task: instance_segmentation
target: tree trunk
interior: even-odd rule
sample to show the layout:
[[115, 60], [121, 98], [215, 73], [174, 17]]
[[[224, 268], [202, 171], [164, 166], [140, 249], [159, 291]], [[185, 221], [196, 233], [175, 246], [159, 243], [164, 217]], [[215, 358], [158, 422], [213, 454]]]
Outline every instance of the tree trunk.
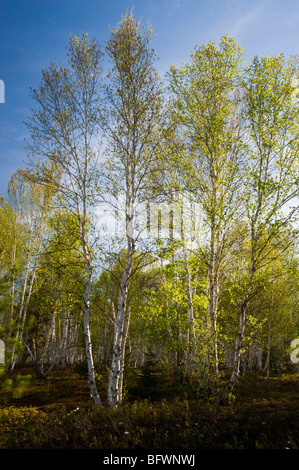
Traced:
[[247, 304], [247, 299], [242, 304], [240, 309], [239, 318], [239, 326], [237, 338], [235, 348], [234, 360], [233, 365], [233, 369], [228, 385], [227, 392], [228, 396], [231, 393], [239, 375], [241, 359], [241, 351], [244, 334], [245, 328], [245, 324]]
[[[193, 304], [192, 278], [189, 265], [188, 258], [187, 250], [185, 244], [184, 236], [183, 235], [184, 253], [186, 273], [186, 282], [188, 305], [188, 320], [189, 328], [187, 334], [187, 350], [185, 368], [185, 373], [186, 377], [189, 377], [191, 367], [190, 362], [190, 355], [192, 350], [192, 356], [195, 360], [195, 365], [199, 376], [200, 374], [200, 367], [197, 346], [197, 341], [195, 329], [195, 324]], [[190, 352], [190, 346], [192, 346]]]
[[266, 362], [264, 367], [264, 371], [266, 371], [267, 377], [268, 379], [269, 377], [270, 361], [271, 341], [271, 332], [272, 314], [274, 306], [274, 286], [272, 289], [271, 309], [271, 310], [268, 323], [268, 334], [267, 351], [267, 355]]
[[[19, 324], [16, 332], [15, 339], [18, 340], [22, 340], [24, 331], [27, 314], [29, 303], [32, 293], [36, 274], [37, 264], [37, 259], [36, 257], [33, 269], [31, 274], [31, 278], [28, 292], [26, 297], [26, 292], [29, 274], [29, 263], [26, 268], [26, 272], [23, 289], [20, 308], [19, 311]], [[14, 343], [12, 350], [12, 354], [11, 361], [9, 366], [9, 370], [13, 370], [15, 366], [17, 358], [16, 349]], [[25, 302], [25, 297], [27, 298]]]
[[92, 351], [92, 345], [89, 321], [89, 317], [90, 297], [91, 290], [92, 270], [86, 248], [85, 248], [86, 274], [86, 278], [84, 300], [83, 314], [84, 320], [84, 326], [85, 348], [86, 356], [88, 371], [88, 379], [90, 388], [91, 396], [96, 406], [101, 404], [101, 400], [97, 390], [94, 371], [94, 365]]
[[[120, 380], [122, 368], [122, 359], [124, 352], [123, 350], [125, 342], [124, 340], [125, 334], [124, 326], [125, 327], [127, 295], [128, 290], [129, 278], [133, 261], [134, 250], [133, 246], [128, 255], [125, 270], [122, 277], [119, 296], [117, 316], [114, 327], [113, 356], [109, 376], [109, 381], [107, 395], [107, 401], [109, 406], [113, 407], [117, 406], [122, 396], [122, 383]], [[128, 320], [126, 327], [127, 329], [129, 326], [129, 322]]]
[[211, 328], [210, 363], [210, 367], [212, 367], [213, 376], [217, 381], [219, 371], [218, 370], [218, 349], [217, 326], [218, 298], [219, 294], [218, 279], [214, 272], [215, 266], [210, 267], [209, 284], [209, 315], [211, 324]]
[[128, 336], [129, 326], [130, 320], [131, 308], [129, 307], [128, 306], [123, 335], [122, 349], [121, 354], [120, 369], [119, 390], [118, 402], [121, 402], [123, 398], [123, 379], [124, 375], [125, 359], [126, 344]]
[[37, 366], [37, 377], [40, 378], [45, 378], [46, 375], [44, 371], [45, 361], [49, 346], [51, 337], [52, 337], [54, 329], [55, 320], [56, 314], [54, 309], [52, 316], [50, 324], [46, 335], [45, 342], [44, 346], [39, 358]]
[[69, 331], [69, 311], [67, 311], [63, 318], [62, 327], [62, 337], [60, 349], [61, 349], [61, 356], [60, 360], [63, 367], [65, 367], [67, 362], [67, 347]]

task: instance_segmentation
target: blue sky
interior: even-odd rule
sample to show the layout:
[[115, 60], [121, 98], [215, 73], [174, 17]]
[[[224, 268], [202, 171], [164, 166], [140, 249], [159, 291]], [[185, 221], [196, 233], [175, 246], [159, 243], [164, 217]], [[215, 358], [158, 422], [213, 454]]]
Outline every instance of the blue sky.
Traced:
[[249, 57], [256, 55], [262, 56], [284, 52], [286, 56], [299, 54], [299, 0], [107, 0], [1, 0], [0, 9], [0, 78], [5, 84], [5, 103], [0, 103], [0, 193], [5, 195], [10, 175], [19, 167], [25, 165], [26, 155], [23, 148], [27, 130], [24, 124], [29, 115], [29, 110], [32, 105], [29, 92], [30, 87], [37, 88], [40, 82], [42, 68], [46, 68], [51, 62], [65, 62], [65, 48], [70, 34], [79, 34], [83, 31], [95, 38], [104, 46], [109, 37], [109, 29], [117, 24], [123, 14], [133, 6], [136, 17], [152, 24], [156, 34], [152, 44], [160, 58], [156, 66], [162, 77], [170, 64], [179, 64], [187, 60], [194, 47], [210, 41], [219, 42], [221, 35], [228, 34], [236, 38]]

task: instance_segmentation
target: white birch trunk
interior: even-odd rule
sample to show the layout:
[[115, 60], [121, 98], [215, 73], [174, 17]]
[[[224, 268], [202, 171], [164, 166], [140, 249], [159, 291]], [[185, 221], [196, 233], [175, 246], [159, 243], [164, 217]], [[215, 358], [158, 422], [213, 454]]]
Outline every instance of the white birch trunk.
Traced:
[[[122, 383], [120, 379], [122, 367], [122, 359], [124, 343], [124, 333], [126, 310], [128, 283], [133, 261], [133, 249], [128, 257], [120, 288], [119, 297], [117, 316], [114, 326], [113, 356], [109, 376], [107, 398], [108, 406], [115, 407], [119, 404], [119, 399], [122, 395]], [[127, 328], [129, 328], [129, 322], [127, 322]]]
[[129, 327], [131, 310], [128, 306], [127, 312], [123, 334], [122, 348], [121, 352], [120, 369], [119, 387], [118, 392], [118, 403], [122, 402], [123, 396], [123, 380], [124, 376], [125, 360], [126, 342], [127, 342]]
[[62, 332], [61, 351], [61, 364], [64, 368], [65, 367], [67, 360], [67, 344], [68, 340], [69, 324], [69, 312], [67, 312], [64, 317], [63, 321]]
[[247, 299], [241, 306], [239, 316], [239, 324], [238, 333], [236, 341], [234, 357], [233, 368], [231, 376], [228, 385], [228, 394], [231, 393], [239, 375], [241, 359], [241, 351], [244, 334], [245, 328], [245, 324], [247, 304]]
[[85, 261], [86, 269], [86, 277], [84, 298], [83, 315], [84, 329], [85, 345], [85, 349], [88, 371], [88, 379], [90, 388], [91, 396], [96, 406], [101, 404], [101, 400], [97, 390], [94, 371], [94, 366], [92, 350], [92, 345], [90, 329], [89, 311], [90, 303], [91, 286], [92, 274], [92, 270], [91, 263], [88, 251], [84, 239], [84, 232], [83, 235], [83, 245]]
[[56, 314], [54, 309], [52, 316], [50, 324], [46, 335], [45, 344], [42, 352], [40, 356], [37, 373], [38, 378], [44, 378], [45, 376], [44, 368], [46, 355], [47, 355], [51, 337], [52, 337], [54, 328]]
[[217, 379], [218, 377], [218, 349], [217, 326], [218, 298], [219, 294], [218, 281], [217, 277], [215, 274], [215, 268], [214, 264], [210, 267], [209, 284], [209, 314], [211, 325], [210, 332], [211, 330], [211, 348], [210, 359], [214, 378]]
[[[29, 265], [30, 259], [27, 264], [26, 269], [24, 284], [22, 294], [21, 302], [19, 312], [19, 324], [15, 336], [16, 340], [22, 339], [23, 334], [26, 320], [29, 303], [32, 293], [36, 274], [37, 264], [37, 258], [36, 258], [32, 272], [29, 288], [27, 295], [26, 294], [29, 272]], [[13, 370], [15, 366], [17, 357], [15, 350], [15, 343], [12, 349], [12, 354], [11, 361], [9, 367], [10, 370]], [[27, 298], [25, 302], [25, 297]], [[40, 245], [38, 250], [39, 252]]]
[[265, 364], [264, 369], [265, 372], [266, 370], [267, 378], [269, 378], [270, 361], [271, 341], [271, 332], [272, 314], [274, 306], [274, 288], [273, 286], [272, 291], [271, 306], [271, 310], [268, 323], [268, 332], [267, 351], [267, 355]]
[[[12, 275], [11, 294], [11, 304], [10, 309], [9, 324], [10, 328], [13, 321], [14, 311], [15, 291], [15, 274]], [[11, 266], [13, 270], [15, 268], [16, 256], [16, 251], [17, 239], [15, 236], [14, 243], [12, 260], [12, 264]], [[11, 336], [11, 332], [10, 330], [10, 334]]]

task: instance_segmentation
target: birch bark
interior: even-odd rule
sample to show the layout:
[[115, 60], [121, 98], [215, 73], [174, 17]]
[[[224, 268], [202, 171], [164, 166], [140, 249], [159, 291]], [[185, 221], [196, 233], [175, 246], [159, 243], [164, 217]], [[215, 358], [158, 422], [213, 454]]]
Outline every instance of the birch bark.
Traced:
[[113, 407], [118, 405], [122, 398], [124, 360], [126, 339], [129, 331], [130, 315], [130, 307], [128, 303], [129, 279], [139, 267], [146, 251], [139, 242], [139, 263], [133, 266], [140, 232], [138, 228], [136, 212], [139, 204], [145, 201], [148, 196], [151, 183], [152, 173], [156, 164], [156, 150], [160, 143], [160, 136], [162, 121], [162, 90], [160, 81], [153, 67], [154, 52], [149, 46], [152, 35], [152, 29], [144, 30], [133, 16], [131, 12], [123, 17], [119, 24], [112, 30], [111, 38], [107, 46], [107, 51], [112, 64], [111, 81], [111, 86], [107, 88], [107, 96], [110, 107], [106, 125], [108, 141], [109, 160], [107, 164], [107, 193], [113, 197], [122, 198], [123, 202], [122, 212], [124, 217], [124, 242], [120, 249], [123, 254], [121, 262], [118, 257], [120, 267], [118, 305], [114, 324], [113, 345], [113, 355], [110, 370], [107, 397], [108, 404]]
[[100, 168], [98, 158], [98, 153], [95, 149], [100, 142], [102, 104], [101, 97], [102, 53], [97, 41], [89, 41], [87, 34], [82, 34], [81, 37], [71, 37], [68, 44], [68, 66], [57, 66], [53, 64], [43, 72], [41, 85], [38, 90], [33, 90], [32, 95], [38, 107], [32, 114], [28, 127], [31, 132], [31, 141], [28, 146], [30, 158], [30, 173], [32, 178], [40, 184], [56, 190], [56, 201], [76, 218], [75, 228], [81, 256], [84, 263], [84, 279], [78, 280], [83, 317], [83, 328], [85, 340], [85, 349], [91, 395], [96, 405], [101, 403], [96, 387], [92, 349], [92, 341], [90, 327], [90, 312], [93, 265], [91, 231], [93, 220], [91, 208], [94, 206], [96, 197], [99, 193], [99, 180]]

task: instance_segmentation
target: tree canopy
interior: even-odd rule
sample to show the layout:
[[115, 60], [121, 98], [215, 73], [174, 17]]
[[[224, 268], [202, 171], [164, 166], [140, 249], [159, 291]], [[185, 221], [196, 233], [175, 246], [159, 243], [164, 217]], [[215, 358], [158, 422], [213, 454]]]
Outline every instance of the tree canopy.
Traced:
[[[151, 46], [153, 28], [138, 22], [131, 11], [112, 29], [105, 49], [84, 33], [69, 38], [65, 65], [52, 63], [42, 73], [40, 86], [31, 92], [33, 107], [27, 123], [30, 136], [27, 143], [28, 165], [12, 174], [7, 196], [0, 199], [0, 313], [0, 339], [5, 341], [7, 365], [12, 369], [21, 360], [33, 363], [40, 378], [44, 377], [56, 366], [85, 362], [92, 399], [96, 405], [103, 404], [97, 388], [97, 366], [101, 364], [107, 366], [107, 403], [114, 408], [123, 400], [125, 375], [128, 365], [138, 370], [150, 363], [173, 368], [176, 380], [209, 388], [215, 400], [229, 402], [238, 376], [255, 368], [266, 375], [295, 367], [290, 347], [299, 336], [298, 288], [299, 104], [294, 98], [295, 84], [299, 77], [298, 56], [287, 59], [283, 55], [253, 58], [248, 62], [237, 40], [226, 35], [216, 44], [212, 42], [194, 48], [187, 63], [170, 66], [164, 78], [159, 77], [156, 65], [157, 55]], [[108, 205], [118, 228], [105, 234], [98, 218], [99, 210]], [[108, 71], [104, 69], [106, 53]]]

